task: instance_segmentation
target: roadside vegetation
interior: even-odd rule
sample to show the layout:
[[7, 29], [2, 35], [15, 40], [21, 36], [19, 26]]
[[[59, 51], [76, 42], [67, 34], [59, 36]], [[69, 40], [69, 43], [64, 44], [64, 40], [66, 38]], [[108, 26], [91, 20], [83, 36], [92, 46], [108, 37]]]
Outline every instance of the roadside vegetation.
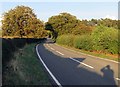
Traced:
[[97, 51], [105, 53], [117, 54], [118, 52], [118, 30], [116, 29], [109, 28], [111, 29], [104, 27], [97, 27], [91, 34], [81, 35], [70, 35], [72, 34], [68, 35], [62, 35], [57, 38], [57, 43], [65, 45], [72, 46], [79, 49], [83, 49], [87, 51]]
[[[97, 56], [107, 58], [118, 61], [118, 55], [119, 51], [118, 48], [120, 44], [118, 40], [118, 34], [119, 30], [117, 25], [118, 23], [118, 21], [117, 20], [105, 19], [94, 19], [87, 21], [89, 20], [80, 20], [78, 19], [74, 16], [68, 13], [61, 13], [61, 14], [54, 16], [50, 17], [47, 23], [46, 24], [46, 29], [51, 31], [54, 32], [53, 37], [56, 42], [57, 43], [61, 45], [72, 47], [79, 49], [88, 53], [94, 53], [91, 55], [98, 54], [102, 54], [101, 56], [99, 55], [95, 55]], [[108, 55], [109, 55], [109, 57], [105, 56]]]
[[[36, 45], [38, 41], [43, 41], [39, 39], [3, 39], [3, 58], [2, 56], [3, 60], [3, 85], [51, 85], [50, 81], [49, 80], [47, 75], [46, 75], [44, 70], [43, 69], [42, 65], [40, 63], [39, 59], [36, 54], [35, 48], [35, 44]], [[8, 43], [9, 41], [9, 45]]]
[[35, 47], [35, 46], [39, 40], [41, 42], [43, 38], [45, 38], [47, 34], [47, 32], [44, 28], [44, 23], [38, 19], [37, 20], [37, 16], [36, 16], [31, 8], [26, 6], [18, 6], [8, 11], [3, 14], [2, 25], [2, 64], [2, 75], [3, 81], [2, 79], [3, 86], [6, 85], [50, 85], [49, 79], [48, 78], [44, 71], [36, 54]]

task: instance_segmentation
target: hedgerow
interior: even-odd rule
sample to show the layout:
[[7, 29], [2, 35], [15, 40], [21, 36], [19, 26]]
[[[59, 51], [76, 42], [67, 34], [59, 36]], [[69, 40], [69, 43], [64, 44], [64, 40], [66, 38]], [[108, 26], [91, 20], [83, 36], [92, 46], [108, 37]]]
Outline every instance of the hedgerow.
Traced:
[[57, 40], [55, 41], [59, 44], [70, 46], [80, 49], [86, 50], [89, 51], [97, 51], [105, 53], [118, 54], [118, 44], [119, 46], [118, 37], [118, 30], [113, 28], [109, 28], [104, 26], [97, 26], [96, 29], [93, 30], [91, 34], [79, 35], [64, 35], [58, 36]]

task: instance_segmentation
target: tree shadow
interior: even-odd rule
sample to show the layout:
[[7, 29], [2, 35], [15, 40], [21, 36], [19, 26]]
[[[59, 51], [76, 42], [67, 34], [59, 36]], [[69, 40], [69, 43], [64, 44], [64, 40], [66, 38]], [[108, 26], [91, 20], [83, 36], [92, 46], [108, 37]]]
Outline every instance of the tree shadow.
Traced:
[[[14, 53], [17, 52], [17, 56], [22, 56], [23, 54], [23, 50], [22, 50], [25, 45], [35, 43], [35, 44], [43, 42], [45, 39], [45, 38], [38, 39], [32, 38], [12, 38], [14, 39], [6, 38], [1, 38], [2, 40], [1, 45], [2, 43], [2, 48], [1, 46], [2, 50], [2, 53], [1, 51], [2, 57], [1, 55], [1, 59], [0, 63], [1, 61], [0, 71], [1, 69], [0, 74], [2, 74], [2, 83], [3, 85], [8, 83], [5, 82], [8, 81], [8, 78], [6, 78], [6, 75], [11, 75], [9, 74], [14, 73], [13, 67], [14, 68], [11, 64], [13, 59], [15, 61], [16, 61], [16, 57]], [[1, 79], [0, 81], [1, 82]], [[1, 86], [1, 83], [0, 84]]]

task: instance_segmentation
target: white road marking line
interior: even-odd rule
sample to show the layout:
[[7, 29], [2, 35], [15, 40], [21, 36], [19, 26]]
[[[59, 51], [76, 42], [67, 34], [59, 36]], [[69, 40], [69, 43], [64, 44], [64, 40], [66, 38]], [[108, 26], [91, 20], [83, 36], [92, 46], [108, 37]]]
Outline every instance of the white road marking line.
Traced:
[[[103, 60], [112, 62], [116, 63], [120, 63], [120, 62], [119, 62], [112, 60], [99, 57], [95, 56], [94, 56], [80, 52], [74, 51], [76, 50], [69, 49], [65, 47], [62, 47], [62, 48], [72, 51], [78, 53], [89, 56], [94, 58]], [[61, 47], [61, 46], [55, 43], [55, 45], [60, 46]]]
[[58, 53], [62, 55], [64, 55], [64, 54], [58, 51], [55, 51]]
[[55, 49], [51, 47], [47, 44], [46, 44], [50, 49], [55, 50]]
[[70, 59], [71, 59], [79, 63], [81, 62], [77, 60], [70, 57]]
[[46, 46], [49, 48], [51, 47], [47, 44], [43, 45]]
[[115, 79], [120, 81], [120, 79], [118, 78]]
[[56, 83], [59, 87], [63, 87], [62, 86], [52, 73], [48, 68], [44, 62], [43, 61], [38, 51], [38, 44], [36, 47], [36, 51], [39, 58], [42, 63], [48, 72]]
[[79, 61], [71, 57], [69, 58], [79, 63], [83, 64], [83, 65], [93, 69], [95, 68], [89, 65]]
[[54, 50], [56, 49], [52, 48], [50, 49]]

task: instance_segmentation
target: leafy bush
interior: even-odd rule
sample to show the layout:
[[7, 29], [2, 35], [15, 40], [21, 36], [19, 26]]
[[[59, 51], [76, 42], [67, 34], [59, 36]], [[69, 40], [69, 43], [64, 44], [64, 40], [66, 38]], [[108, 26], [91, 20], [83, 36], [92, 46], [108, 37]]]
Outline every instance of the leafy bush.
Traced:
[[73, 46], [73, 43], [74, 35], [62, 35], [57, 38], [57, 43], [70, 46]]
[[80, 49], [91, 51], [97, 51], [101, 52], [114, 54], [118, 54], [118, 45], [120, 45], [120, 43], [118, 41], [118, 30], [113, 28], [109, 28], [104, 26], [97, 26], [96, 29], [94, 29], [92, 33], [87, 35], [86, 34], [84, 35], [62, 35], [57, 38], [57, 43], [60, 44], [61, 44], [74, 47]]
[[91, 37], [92, 35], [93, 43], [93, 49], [97, 51], [101, 51], [99, 50], [106, 52], [112, 53], [113, 54], [117, 54], [118, 52], [118, 30], [113, 28], [103, 27], [105, 26], [100, 26], [98, 27], [93, 31]]
[[92, 50], [92, 39], [90, 35], [83, 35], [81, 36], [75, 36], [74, 41], [74, 47], [77, 48], [87, 50]]

